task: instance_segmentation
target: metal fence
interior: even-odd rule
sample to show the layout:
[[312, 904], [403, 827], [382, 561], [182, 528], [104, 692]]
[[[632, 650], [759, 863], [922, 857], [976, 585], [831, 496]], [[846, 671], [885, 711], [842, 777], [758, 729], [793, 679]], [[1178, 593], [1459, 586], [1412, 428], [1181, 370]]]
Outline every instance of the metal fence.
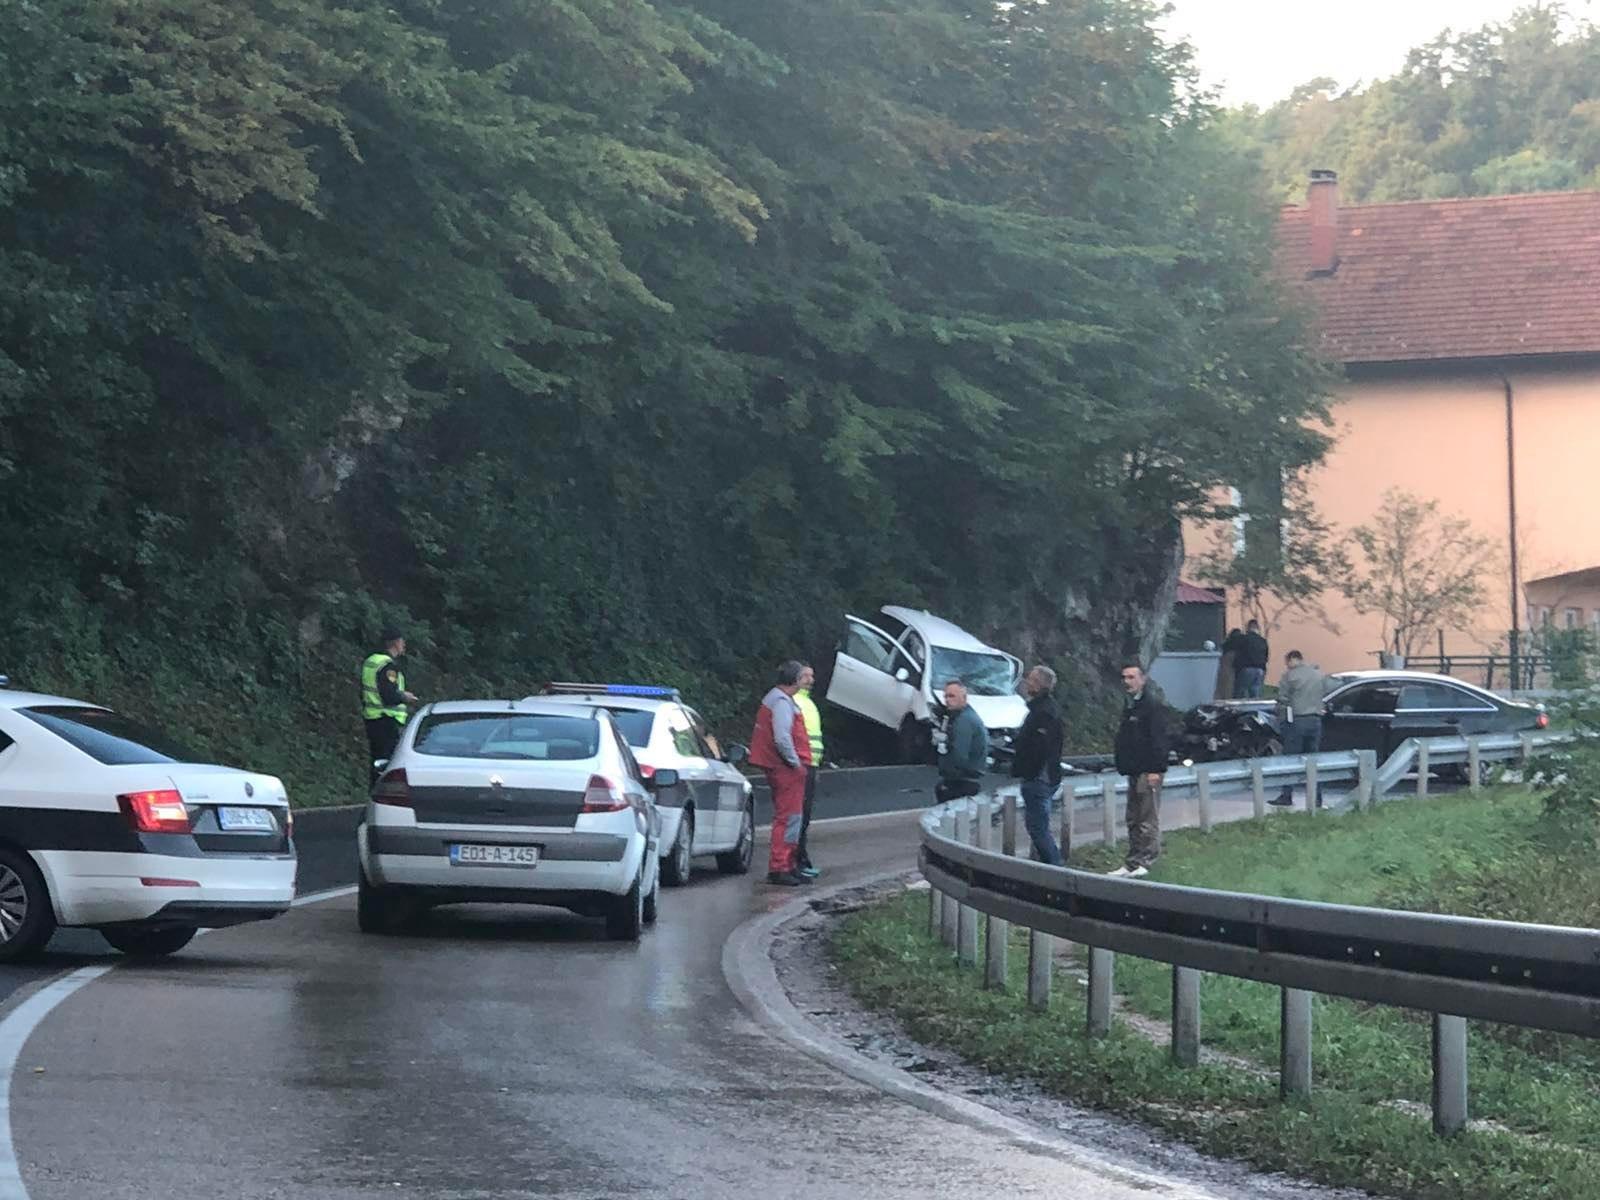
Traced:
[[[1122, 952], [1173, 966], [1171, 1057], [1181, 1067], [1199, 1062], [1202, 971], [1260, 981], [1281, 987], [1280, 1090], [1284, 1098], [1308, 1095], [1312, 1085], [1312, 996], [1325, 994], [1419, 1010], [1433, 1015], [1433, 1127], [1445, 1135], [1467, 1124], [1467, 1018], [1600, 1037], [1600, 932], [1290, 900], [1111, 877], [1020, 859], [1018, 852], [1018, 798], [960, 800], [928, 810], [922, 822], [920, 867], [931, 885], [930, 930], [955, 949], [961, 964], [977, 965], [979, 915], [987, 921], [985, 986], [1007, 987], [1008, 925], [1022, 925], [1031, 931], [1028, 997], [1034, 1007], [1048, 1006], [1054, 937], [1088, 947], [1088, 1033], [1099, 1037], [1110, 1029], [1115, 955]], [[1164, 792], [1193, 789], [1199, 797], [1201, 828], [1209, 828], [1209, 796], [1225, 788], [1248, 786], [1264, 818], [1264, 784], [1305, 778], [1315, 793], [1319, 782], [1354, 782], [1357, 805], [1374, 804], [1415, 770], [1417, 795], [1426, 796], [1432, 767], [1462, 765], [1475, 789], [1486, 763], [1522, 761], [1571, 735], [1544, 734], [1406, 741], [1380, 768], [1370, 753], [1333, 753], [1171, 770]], [[1061, 790], [1072, 797], [1102, 797], [1107, 841], [1114, 841], [1114, 799], [1126, 783], [1106, 775], [1094, 781], [1067, 781]], [[1068, 802], [1062, 819], [1069, 831], [1078, 805]]]

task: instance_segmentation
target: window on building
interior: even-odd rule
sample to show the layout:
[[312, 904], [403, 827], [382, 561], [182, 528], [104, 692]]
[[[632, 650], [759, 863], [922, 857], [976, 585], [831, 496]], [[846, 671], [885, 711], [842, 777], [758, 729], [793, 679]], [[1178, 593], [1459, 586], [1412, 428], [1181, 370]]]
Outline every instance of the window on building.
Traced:
[[1565, 611], [1565, 627], [1570, 630], [1576, 630], [1582, 627], [1583, 619], [1583, 609], [1569, 606]]
[[1286, 522], [1283, 517], [1284, 503], [1283, 475], [1280, 469], [1268, 467], [1256, 479], [1242, 481], [1239, 487], [1230, 489], [1230, 501], [1239, 511], [1234, 520], [1234, 550], [1236, 555], [1250, 554], [1264, 563], [1274, 562], [1281, 555], [1286, 535]]

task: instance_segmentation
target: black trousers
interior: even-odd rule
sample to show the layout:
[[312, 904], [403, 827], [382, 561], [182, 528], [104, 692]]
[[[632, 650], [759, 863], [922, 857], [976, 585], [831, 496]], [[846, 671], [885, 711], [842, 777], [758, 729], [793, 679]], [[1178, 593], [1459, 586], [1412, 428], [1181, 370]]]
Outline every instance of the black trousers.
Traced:
[[386, 760], [392, 757], [403, 729], [402, 724], [391, 718], [386, 717], [375, 719], [366, 719], [365, 723], [368, 746], [369, 788], [375, 784], [380, 773], [374, 763], [378, 760]]
[[807, 773], [802, 812], [801, 830], [797, 847], [797, 864], [801, 866], [810, 866], [811, 862], [809, 858], [807, 846], [807, 836], [812, 817], [817, 783], [818, 767], [812, 766], [807, 768]]

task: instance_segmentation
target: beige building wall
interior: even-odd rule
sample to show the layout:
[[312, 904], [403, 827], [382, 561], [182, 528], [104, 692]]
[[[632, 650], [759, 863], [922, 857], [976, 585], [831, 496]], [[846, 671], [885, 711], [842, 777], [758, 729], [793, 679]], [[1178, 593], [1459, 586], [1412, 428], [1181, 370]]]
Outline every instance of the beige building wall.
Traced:
[[[1469, 630], [1446, 630], [1446, 649], [1453, 654], [1503, 649], [1510, 620], [1505, 390], [1497, 371], [1435, 370], [1351, 378], [1334, 408], [1337, 438], [1323, 466], [1309, 477], [1311, 497], [1324, 518], [1346, 531], [1369, 520], [1391, 486], [1438, 501], [1443, 512], [1464, 517], [1497, 544], [1496, 569], [1485, 581], [1488, 599]], [[1600, 565], [1600, 364], [1573, 369], [1507, 369], [1514, 393], [1520, 570], [1522, 580]], [[1328, 624], [1291, 612], [1270, 635], [1276, 665], [1285, 651], [1296, 647], [1327, 670], [1377, 667], [1382, 641], [1380, 617], [1359, 615], [1336, 593], [1323, 597]], [[1191, 554], [1209, 550], [1215, 533], [1192, 528], [1186, 537]], [[1230, 605], [1229, 626], [1240, 623], [1239, 607]], [[1437, 653], [1437, 637], [1430, 637], [1427, 653]]]

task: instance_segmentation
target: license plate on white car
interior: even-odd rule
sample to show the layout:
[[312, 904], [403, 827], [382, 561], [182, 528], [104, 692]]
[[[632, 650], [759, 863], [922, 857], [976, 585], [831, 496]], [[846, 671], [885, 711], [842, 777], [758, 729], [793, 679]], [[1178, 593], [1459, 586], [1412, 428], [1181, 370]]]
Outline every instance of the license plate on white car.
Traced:
[[267, 808], [223, 806], [217, 810], [219, 828], [224, 831], [260, 832], [273, 833], [277, 827], [271, 812]]
[[449, 857], [453, 866], [479, 866], [532, 868], [539, 864], [540, 849], [536, 846], [521, 846], [466, 844], [450, 844]]

